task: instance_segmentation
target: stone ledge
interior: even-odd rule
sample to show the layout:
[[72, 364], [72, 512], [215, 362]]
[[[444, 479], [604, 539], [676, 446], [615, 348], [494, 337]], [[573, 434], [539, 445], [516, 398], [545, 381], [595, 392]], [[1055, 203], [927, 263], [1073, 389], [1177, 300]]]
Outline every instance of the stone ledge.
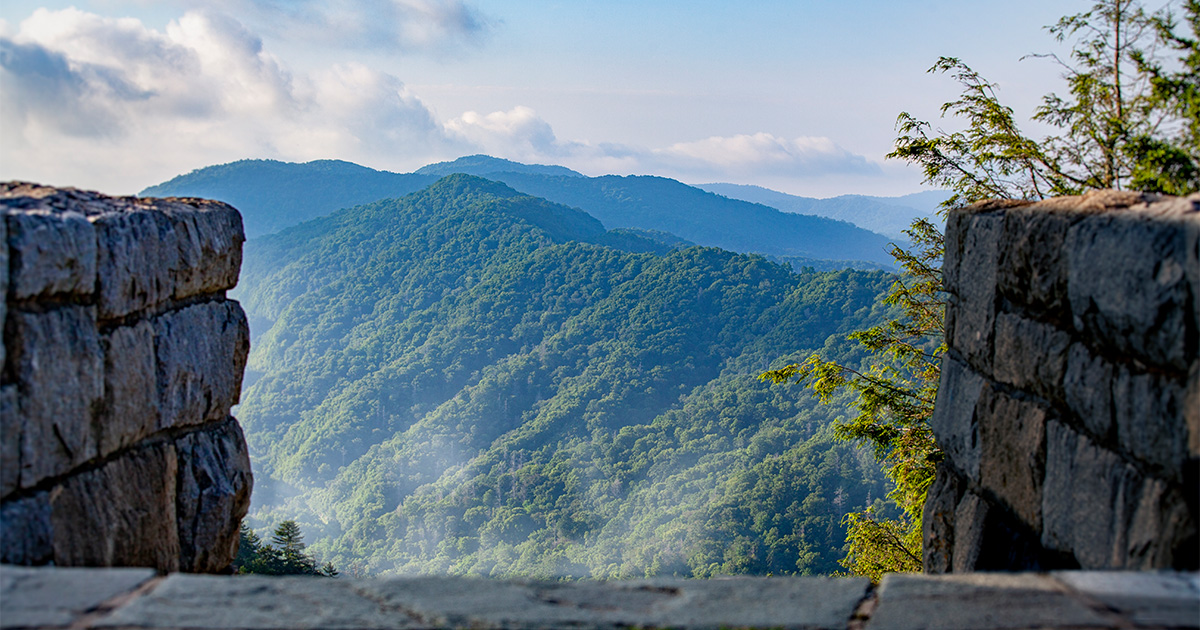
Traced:
[[1009, 628], [1200, 628], [1200, 574], [1159, 572], [1060, 572], [1045, 574], [888, 575], [874, 592], [863, 578], [745, 577], [703, 580], [658, 579], [604, 582], [565, 582], [444, 577], [408, 577], [373, 579], [244, 576], [230, 577], [172, 574], [160, 579], [149, 569], [24, 568], [4, 565], [0, 567], [0, 628], [171, 628], [206, 629], [349, 628], [410, 629], [457, 628], [529, 629], [556, 628], [775, 628], [901, 630], [912, 628], [994, 629]]

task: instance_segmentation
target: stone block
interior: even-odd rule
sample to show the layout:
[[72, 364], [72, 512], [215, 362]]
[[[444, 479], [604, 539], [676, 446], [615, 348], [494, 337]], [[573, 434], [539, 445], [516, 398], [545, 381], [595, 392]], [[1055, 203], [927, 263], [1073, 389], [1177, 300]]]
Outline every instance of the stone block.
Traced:
[[197, 628], [197, 620], [203, 620], [202, 628], [221, 629], [381, 629], [411, 629], [436, 627], [400, 609], [383, 606], [360, 593], [360, 582], [302, 577], [270, 577], [250, 575], [233, 579], [227, 577], [175, 574], [169, 576], [150, 593], [120, 608], [98, 622], [92, 627], [139, 628]]
[[954, 224], [964, 233], [955, 235], [954, 240], [958, 250], [952, 256], [948, 248], [945, 265], [953, 266], [946, 278], [950, 283], [947, 287], [949, 295], [947, 309], [954, 312], [947, 316], [947, 340], [949, 347], [960, 352], [967, 362], [983, 373], [990, 374], [993, 355], [992, 340], [996, 307], [996, 272], [999, 256], [999, 245], [1004, 219], [1002, 215], [979, 213], [969, 215], [969, 220], [957, 219]]
[[179, 569], [180, 552], [176, 520], [176, 495], [177, 461], [175, 450], [170, 444], [158, 443], [128, 451], [99, 467], [68, 478], [51, 497], [51, 517], [54, 533], [54, 563], [59, 566], [129, 566], [154, 567], [161, 571], [175, 571]]
[[240, 522], [248, 510], [253, 479], [246, 442], [237, 421], [231, 417], [226, 422], [185, 435], [176, 442], [179, 470], [177, 488], [177, 514], [182, 570], [203, 573], [216, 573], [228, 568], [236, 555]]
[[1189, 373], [1184, 402], [1184, 421], [1187, 427], [1188, 452], [1191, 458], [1200, 458], [1200, 359], [1192, 363], [1192, 368]]
[[155, 339], [158, 389], [161, 428], [179, 427], [224, 419], [239, 399], [241, 381], [248, 353], [249, 333], [245, 314], [237, 302], [223, 300], [197, 304], [156, 317], [153, 322]]
[[0, 386], [0, 500], [19, 487], [21, 464], [20, 466], [21, 442], [21, 421], [19, 414], [17, 390], [15, 385]]
[[0, 296], [4, 297], [0, 301], [0, 366], [5, 363], [7, 355], [2, 333], [2, 328], [7, 316], [7, 305], [9, 293], [9, 254], [7, 220], [0, 220]]
[[1048, 324], [1026, 319], [1010, 313], [1002, 313], [996, 316], [995, 331], [995, 355], [993, 363], [994, 376], [999, 381], [1050, 400], [1060, 400], [1067, 363], [1067, 353], [1071, 340], [1068, 334]]
[[1123, 364], [1115, 370], [1112, 391], [1114, 422], [1120, 448], [1138, 460], [1155, 468], [1160, 476], [1182, 483], [1183, 468], [1188, 454], [1188, 431], [1184, 415], [1185, 383], [1161, 373], [1140, 373]]
[[1134, 627], [1154, 627], [1191, 628], [1200, 627], [1200, 589], [1196, 579], [1176, 573], [1160, 572], [1072, 571], [1052, 573], [1052, 577], [1108, 608], [1115, 611], [1133, 623]]
[[1068, 349], [1063, 389], [1066, 406], [1083, 427], [1099, 440], [1104, 441], [1108, 439], [1113, 425], [1113, 403], [1112, 398], [1114, 367], [1107, 361], [1093, 354], [1084, 344], [1075, 343]]
[[1071, 595], [1057, 582], [1045, 576], [1033, 574], [974, 573], [962, 575], [928, 576], [909, 574], [889, 574], [884, 576], [879, 591], [878, 605], [866, 627], [870, 630], [987, 630], [1045, 628], [1111, 628], [1110, 619]]
[[45, 564], [53, 560], [53, 530], [49, 497], [48, 492], [41, 492], [33, 495], [0, 503], [0, 564], [11, 564], [28, 565]]
[[1036, 531], [1041, 529], [1042, 480], [1045, 474], [1045, 430], [1047, 411], [1036, 404], [1016, 399], [988, 385], [983, 388], [976, 411], [980, 440], [980, 484], [993, 493], [1019, 516], [1024, 523]]
[[21, 419], [21, 486], [28, 488], [47, 478], [63, 474], [96, 456], [98, 443], [93, 424], [93, 415], [100, 406], [103, 395], [103, 364], [96, 327], [94, 307], [68, 306], [41, 313], [11, 312], [7, 329], [10, 364], [19, 393], [19, 412]]
[[173, 226], [177, 265], [170, 271], [175, 299], [214, 293], [232, 288], [236, 285], [241, 263], [244, 235], [241, 216], [236, 209], [224, 203], [204, 200], [157, 200], [154, 206], [169, 218]]
[[1012, 303], [1021, 305], [1028, 312], [1034, 312], [1051, 321], [1063, 321], [1070, 324], [1067, 290], [1067, 266], [1063, 256], [1063, 243], [1074, 218], [1070, 212], [1059, 211], [1039, 205], [1034, 207], [1014, 208], [1006, 210], [996, 279], [999, 293]]
[[1082, 569], [1157, 569], [1194, 566], [1197, 531], [1196, 515], [1189, 511], [1184, 491], [1178, 486], [1144, 475], [1111, 452], [1098, 446], [1066, 425], [1052, 421], [1047, 426], [1047, 469], [1044, 493], [1042, 543], [1046, 548], [1073, 554]]
[[91, 218], [97, 235], [99, 280], [97, 297], [98, 313], [101, 320], [116, 318], [167, 302], [173, 295], [171, 271], [179, 266], [176, 238], [170, 219], [161, 213], [141, 210], [127, 211], [111, 211]]
[[922, 518], [923, 556], [923, 569], [925, 573], [934, 574], [946, 573], [953, 570], [953, 561], [957, 537], [956, 509], [964, 493], [965, 483], [944, 461], [937, 465], [934, 480], [928, 490]]
[[987, 502], [973, 492], [966, 492], [955, 509], [955, 534], [953, 550], [952, 573], [969, 573], [974, 571], [979, 562], [979, 556], [985, 544], [984, 536], [990, 508]]
[[155, 578], [156, 574], [152, 569], [111, 569], [95, 570], [64, 568], [33, 568], [0, 566], [0, 601], [4, 601], [4, 613], [0, 625], [5, 628], [82, 627], [79, 623], [82, 617], [114, 598], [135, 591], [138, 587]]
[[1069, 263], [1068, 291], [1075, 330], [1099, 346], [1110, 348], [1113, 354], [1130, 356], [1159, 367], [1186, 373], [1190, 360], [1186, 340], [1195, 338], [1196, 321], [1188, 319], [1190, 291], [1185, 269], [1188, 260], [1186, 230], [1177, 222], [1149, 219], [1144, 213], [1127, 210], [1087, 218], [1071, 228], [1064, 245]]
[[101, 336], [100, 342], [104, 358], [104, 403], [98, 420], [99, 452], [102, 456], [131, 445], [155, 432], [159, 424], [158, 399], [153, 326], [144, 320], [129, 326], [118, 327]]
[[9, 266], [10, 296], [17, 300], [60, 294], [90, 295], [95, 288], [97, 251], [95, 231], [85, 216], [78, 212], [39, 209], [9, 212], [5, 215], [9, 249]]
[[975, 410], [986, 381], [968, 366], [950, 353], [943, 357], [937, 401], [930, 423], [938, 444], [950, 459], [956, 469], [965, 474], [970, 481], [978, 482], [980, 461], [979, 427]]

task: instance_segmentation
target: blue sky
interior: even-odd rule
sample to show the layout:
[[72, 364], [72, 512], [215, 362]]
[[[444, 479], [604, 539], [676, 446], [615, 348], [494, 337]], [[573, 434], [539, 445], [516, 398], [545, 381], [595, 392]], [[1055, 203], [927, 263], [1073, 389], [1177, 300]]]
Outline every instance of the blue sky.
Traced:
[[346, 159], [379, 169], [409, 171], [427, 163], [480, 152], [522, 161], [564, 164], [588, 174], [661, 174], [692, 183], [723, 181], [756, 184], [810, 197], [852, 193], [896, 195], [922, 190], [918, 169], [883, 159], [894, 139], [894, 120], [901, 110], [935, 120], [938, 106], [957, 92], [950, 78], [924, 74], [940, 54], [958, 56], [1000, 86], [1001, 97], [1026, 117], [1042, 94], [1060, 88], [1058, 67], [1044, 59], [1019, 60], [1023, 55], [1062, 50], [1041, 27], [1089, 7], [1089, 2], [1058, 0], [955, 1], [809, 0], [712, 1], [362, 0], [102, 0], [74, 2], [4, 1], [0, 16], [0, 176], [128, 193], [198, 167], [245, 158]]

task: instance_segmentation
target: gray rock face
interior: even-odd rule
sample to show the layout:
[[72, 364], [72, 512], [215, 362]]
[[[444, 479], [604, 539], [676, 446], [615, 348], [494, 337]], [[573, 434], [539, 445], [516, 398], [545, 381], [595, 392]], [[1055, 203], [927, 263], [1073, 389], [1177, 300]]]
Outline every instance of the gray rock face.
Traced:
[[2, 308], [5, 369], [0, 377], [0, 562], [100, 566], [151, 566], [161, 570], [222, 571], [234, 557], [239, 521], [246, 511], [252, 482], [244, 438], [228, 410], [237, 402], [248, 349], [248, 330], [244, 312], [223, 293], [236, 284], [243, 240], [240, 215], [226, 204], [190, 199], [112, 198], [84, 191], [10, 183], [0, 185], [0, 264], [0, 282], [7, 296]]
[[[1196, 568], [1200, 560], [1197, 472], [1200, 464], [1200, 309], [1196, 308], [1200, 282], [1200, 196], [1180, 200], [1111, 190], [1028, 205], [989, 202], [951, 212], [946, 233], [945, 284], [949, 296], [946, 316], [948, 351], [931, 426], [946, 457], [928, 498], [926, 569], [935, 572], [1023, 568]], [[946, 541], [930, 541], [934, 532]]]

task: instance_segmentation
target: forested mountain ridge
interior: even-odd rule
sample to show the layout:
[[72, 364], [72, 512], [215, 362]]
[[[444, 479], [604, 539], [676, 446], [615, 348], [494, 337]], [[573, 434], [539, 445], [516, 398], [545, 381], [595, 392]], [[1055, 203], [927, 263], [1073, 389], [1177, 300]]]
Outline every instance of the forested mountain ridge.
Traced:
[[823, 199], [796, 196], [757, 186], [722, 183], [698, 184], [697, 188], [726, 197], [765, 205], [787, 212], [820, 216], [853, 223], [868, 230], [879, 233], [894, 239], [907, 240], [904, 230], [917, 218], [934, 218], [939, 204], [951, 195], [948, 191], [926, 191], [900, 197], [875, 197], [860, 195], [846, 195]]
[[581, 209], [598, 218], [608, 229], [625, 228], [664, 232], [690, 242], [745, 253], [761, 253], [800, 267], [831, 268], [890, 268], [893, 262], [886, 252], [888, 238], [843, 221], [784, 212], [763, 205], [722, 197], [666, 178], [642, 176], [587, 177], [560, 166], [527, 165], [487, 156], [469, 156], [450, 162], [429, 165], [410, 174], [385, 173], [345, 162], [323, 161], [295, 164], [251, 159], [197, 170], [141, 191], [144, 196], [199, 196], [228, 202], [241, 210], [249, 239], [348, 207], [391, 197], [400, 197], [425, 187], [441, 176], [459, 171], [503, 182], [522, 192]]
[[872, 458], [832, 439], [828, 426], [839, 407], [819, 405], [798, 388], [769, 388], [754, 377], [781, 353], [820, 349], [853, 360], [845, 332], [881, 318], [879, 298], [892, 277], [878, 272], [796, 273], [759, 257], [700, 247], [676, 248], [631, 232], [607, 232], [592, 216], [478, 178], [455, 174], [412, 196], [347, 209], [254, 242], [247, 250], [243, 282], [236, 292], [251, 316], [271, 325], [253, 348], [250, 367], [263, 375], [246, 390], [239, 411], [257, 466], [256, 515], [262, 524], [295, 518], [313, 538], [313, 554], [346, 570], [614, 577], [657, 574], [832, 572], [844, 541], [841, 516], [887, 492]]

